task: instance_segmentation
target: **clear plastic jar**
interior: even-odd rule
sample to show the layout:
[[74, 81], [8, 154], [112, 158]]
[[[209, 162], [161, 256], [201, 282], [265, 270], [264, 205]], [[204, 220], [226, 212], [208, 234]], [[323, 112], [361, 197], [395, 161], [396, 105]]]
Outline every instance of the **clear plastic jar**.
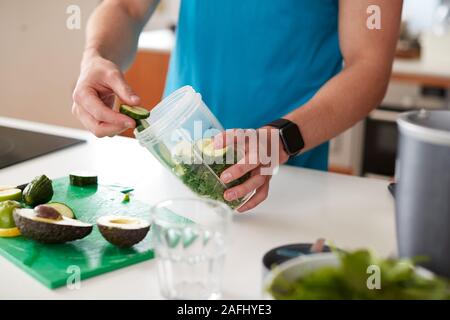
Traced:
[[249, 174], [228, 184], [224, 184], [219, 178], [222, 172], [236, 162], [239, 158], [238, 153], [232, 146], [219, 150], [215, 150], [212, 144], [212, 138], [217, 134], [225, 130], [201, 99], [201, 95], [188, 85], [177, 90], [160, 102], [151, 112], [150, 116], [147, 120], [149, 126], [141, 131], [135, 130], [135, 135], [141, 145], [148, 149], [160, 162], [172, 172], [187, 186], [199, 196], [221, 201], [225, 203], [232, 208], [236, 209], [243, 205], [255, 192], [252, 192], [240, 199], [232, 201], [226, 201], [223, 196], [225, 190], [242, 183], [249, 178]]

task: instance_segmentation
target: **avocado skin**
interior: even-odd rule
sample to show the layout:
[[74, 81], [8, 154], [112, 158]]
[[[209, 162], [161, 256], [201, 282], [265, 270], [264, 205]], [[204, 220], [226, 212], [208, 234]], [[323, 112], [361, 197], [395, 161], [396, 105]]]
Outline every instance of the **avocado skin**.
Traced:
[[22, 235], [25, 237], [42, 243], [53, 244], [63, 243], [84, 238], [92, 232], [92, 226], [76, 226], [64, 225], [35, 221], [24, 217], [14, 212], [13, 215], [16, 225], [19, 229]]
[[112, 244], [121, 248], [128, 248], [140, 242], [144, 239], [148, 232], [150, 228], [150, 226], [138, 229], [124, 229], [112, 227], [102, 226], [104, 225], [97, 225], [100, 232], [105, 239]]
[[33, 207], [42, 204], [46, 203], [52, 199], [54, 193], [52, 185], [52, 182], [47, 176], [43, 175], [35, 178], [26, 186], [22, 194], [23, 201], [28, 205]]

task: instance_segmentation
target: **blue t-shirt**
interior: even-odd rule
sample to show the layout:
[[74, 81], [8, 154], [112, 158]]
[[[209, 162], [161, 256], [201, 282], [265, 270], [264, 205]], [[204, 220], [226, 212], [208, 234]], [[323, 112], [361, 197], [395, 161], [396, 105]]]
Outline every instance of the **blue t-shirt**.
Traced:
[[[182, 0], [177, 33], [177, 43], [171, 58], [170, 67], [165, 91], [166, 95], [185, 85], [191, 85], [196, 91], [201, 93], [203, 99], [225, 128], [258, 128], [271, 121], [283, 116], [307, 102], [327, 81], [342, 69], [342, 59], [338, 37], [338, 0]], [[290, 160], [291, 164], [317, 169], [326, 170], [328, 163], [328, 142]]]

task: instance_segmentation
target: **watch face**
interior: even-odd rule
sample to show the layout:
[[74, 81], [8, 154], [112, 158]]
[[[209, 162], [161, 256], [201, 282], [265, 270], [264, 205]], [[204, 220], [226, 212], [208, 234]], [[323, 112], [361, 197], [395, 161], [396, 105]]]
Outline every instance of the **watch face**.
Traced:
[[287, 149], [286, 151], [291, 155], [298, 153], [304, 146], [304, 142], [302, 138], [301, 134], [297, 126], [298, 125], [296, 125], [292, 123], [282, 128], [280, 132], [281, 132], [281, 137], [283, 140], [284, 144]]

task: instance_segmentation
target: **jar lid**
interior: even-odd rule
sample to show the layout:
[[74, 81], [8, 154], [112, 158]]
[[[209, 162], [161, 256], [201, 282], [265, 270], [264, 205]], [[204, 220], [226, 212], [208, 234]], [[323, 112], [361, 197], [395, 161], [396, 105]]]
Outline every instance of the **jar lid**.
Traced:
[[191, 86], [185, 86], [175, 91], [165, 98], [152, 109], [150, 113], [150, 117], [147, 120], [150, 126], [141, 132], [135, 131], [136, 137], [140, 140], [150, 142], [155, 141], [169, 130], [175, 127], [193, 112], [201, 99], [200, 94], [196, 92]]

